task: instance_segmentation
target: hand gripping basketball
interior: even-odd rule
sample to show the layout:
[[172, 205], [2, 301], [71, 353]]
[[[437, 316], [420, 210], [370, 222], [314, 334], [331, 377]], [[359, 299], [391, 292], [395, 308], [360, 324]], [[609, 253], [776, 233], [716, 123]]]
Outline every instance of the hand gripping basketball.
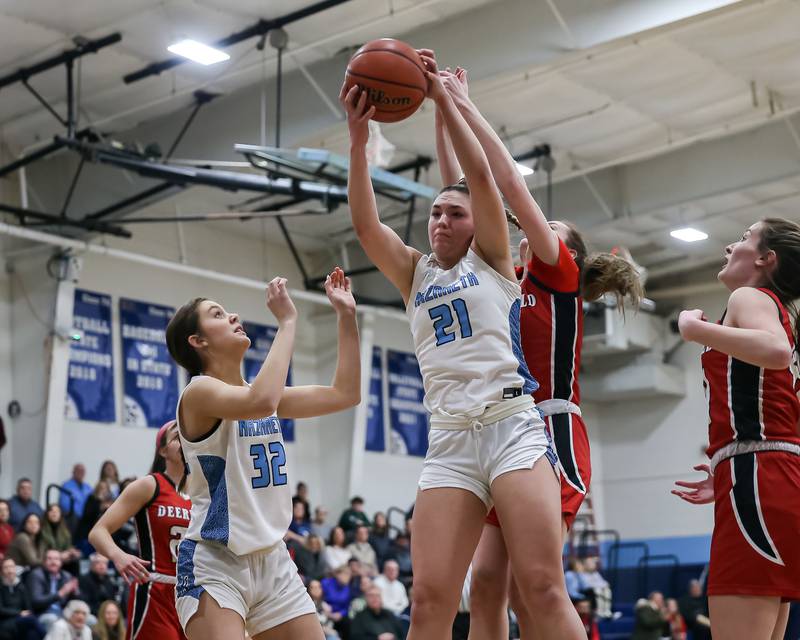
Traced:
[[362, 90], [356, 85], [351, 86], [349, 90], [346, 81], [342, 87], [339, 98], [346, 111], [348, 125], [352, 146], [364, 146], [368, 143], [369, 133], [368, 121], [375, 115], [375, 106], [371, 106], [367, 107], [367, 92]]

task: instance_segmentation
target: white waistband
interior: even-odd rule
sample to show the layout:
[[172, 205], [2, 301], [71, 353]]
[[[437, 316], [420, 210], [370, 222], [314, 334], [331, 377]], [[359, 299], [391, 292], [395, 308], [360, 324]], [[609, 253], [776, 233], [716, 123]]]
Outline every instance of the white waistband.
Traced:
[[490, 425], [510, 416], [535, 407], [535, 402], [528, 393], [515, 398], [498, 403], [487, 408], [480, 414], [474, 416], [466, 415], [453, 415], [444, 413], [432, 414], [430, 420], [431, 429], [462, 430], [474, 429], [478, 431], [485, 426]]
[[750, 440], [746, 441], [738, 441], [730, 443], [721, 448], [713, 455], [709, 465], [712, 475], [717, 466], [723, 461], [734, 456], [750, 453], [770, 451], [780, 451], [794, 454], [800, 456], [800, 445], [783, 441], [767, 441]]
[[536, 403], [536, 405], [543, 417], [568, 413], [582, 416], [580, 407], [570, 401], [562, 399], [549, 399]]
[[171, 576], [159, 573], [151, 572], [149, 576], [149, 580], [150, 582], [166, 584], [176, 584], [176, 576]]

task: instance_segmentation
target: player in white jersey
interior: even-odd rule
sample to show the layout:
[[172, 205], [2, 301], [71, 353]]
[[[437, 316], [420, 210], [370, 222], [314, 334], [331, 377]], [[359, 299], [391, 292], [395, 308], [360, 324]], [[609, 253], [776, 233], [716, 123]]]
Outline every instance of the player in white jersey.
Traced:
[[413, 530], [414, 589], [409, 640], [442, 640], [449, 638], [466, 572], [480, 536], [488, 508], [494, 504], [501, 520], [511, 562], [527, 608], [535, 614], [537, 639], [585, 640], [585, 632], [567, 594], [561, 565], [560, 498], [554, 458], [543, 422], [529, 394], [536, 386], [527, 369], [519, 343], [520, 292], [511, 255], [503, 205], [483, 151], [441, 82], [432, 51], [420, 50], [429, 80], [429, 94], [444, 118], [468, 187], [446, 187], [434, 201], [427, 229], [433, 253], [427, 256], [404, 244], [394, 231], [380, 222], [368, 170], [365, 150], [373, 108], [366, 109], [366, 94], [355, 87], [340, 96], [347, 112], [351, 141], [349, 199], [354, 228], [367, 255], [400, 292], [405, 303], [426, 392], [425, 406], [432, 412], [428, 452], [419, 484]]
[[255, 640], [323, 639], [323, 634], [312, 602], [282, 541], [292, 518], [291, 494], [279, 418], [305, 418], [328, 414], [356, 405], [360, 399], [360, 356], [355, 303], [343, 272], [337, 267], [326, 280], [325, 291], [338, 316], [339, 354], [333, 385], [285, 387], [295, 336], [297, 312], [289, 296], [284, 278], [276, 278], [267, 285], [267, 305], [279, 324], [271, 349], [254, 381], [249, 386], [242, 378], [242, 361], [250, 343], [237, 314], [226, 312], [219, 303], [197, 297], [177, 311], [167, 327], [167, 343], [172, 357], [193, 376], [179, 399], [177, 415], [183, 450], [189, 469], [187, 489], [192, 502], [191, 523], [179, 548], [176, 592], [178, 614], [189, 640], [243, 639], [246, 631]]

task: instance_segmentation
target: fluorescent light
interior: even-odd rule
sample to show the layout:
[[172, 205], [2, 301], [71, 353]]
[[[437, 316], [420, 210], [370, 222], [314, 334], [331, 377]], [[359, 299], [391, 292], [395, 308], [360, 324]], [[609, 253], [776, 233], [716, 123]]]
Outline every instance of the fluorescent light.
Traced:
[[187, 39], [169, 46], [168, 51], [205, 65], [209, 65], [228, 60], [231, 58], [227, 53], [190, 39]]
[[694, 242], [707, 239], [709, 237], [706, 233], [691, 227], [682, 228], [676, 229], [670, 232], [670, 235], [675, 238], [685, 242]]
[[522, 176], [526, 176], [534, 174], [534, 169], [525, 165], [520, 163], [516, 163], [516, 167], [519, 172]]

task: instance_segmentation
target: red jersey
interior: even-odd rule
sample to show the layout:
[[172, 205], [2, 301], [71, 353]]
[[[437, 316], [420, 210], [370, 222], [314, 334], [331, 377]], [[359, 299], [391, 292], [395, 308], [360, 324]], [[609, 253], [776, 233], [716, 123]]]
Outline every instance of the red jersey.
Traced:
[[580, 397], [578, 378], [583, 330], [583, 315], [579, 269], [564, 243], [559, 238], [559, 255], [556, 265], [547, 265], [534, 255], [528, 265], [527, 274], [521, 284], [522, 300], [520, 319], [522, 349], [530, 372], [540, 386], [532, 395], [537, 403], [551, 399], [564, 399], [579, 405]]
[[[780, 370], [763, 369], [710, 348], [706, 348], [701, 358], [704, 375], [704, 383], [709, 409], [709, 447], [706, 454], [710, 457], [722, 447], [735, 441], [762, 440], [777, 440], [799, 444], [798, 423], [800, 419], [800, 401], [797, 394], [800, 389], [795, 351], [795, 362], [792, 367]], [[780, 319], [792, 347], [796, 347], [788, 313], [773, 291], [761, 288], [776, 304]]]
[[135, 516], [135, 523], [141, 558], [151, 563], [151, 572], [174, 577], [176, 573], [177, 548], [189, 525], [191, 506], [190, 500], [180, 495], [170, 479], [162, 473], [152, 474], [158, 484], [152, 498]]

